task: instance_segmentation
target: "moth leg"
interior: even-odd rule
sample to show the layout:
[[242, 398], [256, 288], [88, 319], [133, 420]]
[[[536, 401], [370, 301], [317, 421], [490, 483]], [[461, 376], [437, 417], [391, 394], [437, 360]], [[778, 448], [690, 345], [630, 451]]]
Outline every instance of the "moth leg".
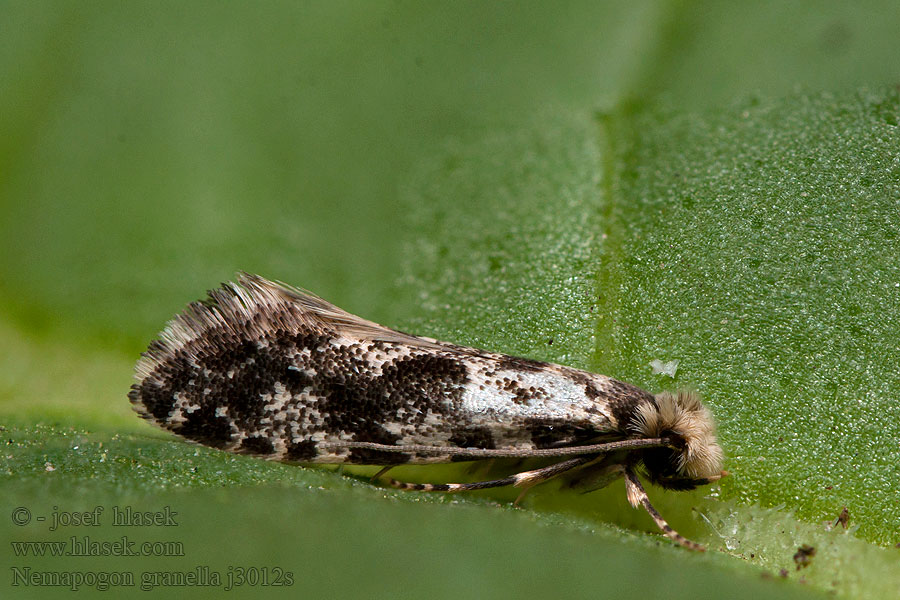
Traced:
[[554, 477], [588, 463], [594, 462], [598, 458], [587, 456], [581, 458], [586, 460], [571, 459], [540, 469], [529, 471], [521, 472], [513, 476], [519, 479], [512, 485], [523, 488], [515, 500], [513, 504], [516, 508], [526, 495], [533, 487]]
[[705, 547], [699, 544], [689, 540], [679, 534], [672, 528], [668, 524], [650, 502], [648, 497], [638, 478], [630, 466], [624, 467], [624, 476], [626, 488], [626, 492], [629, 503], [636, 508], [640, 505], [645, 509], [665, 535], [680, 545], [686, 548], [697, 551], [705, 551]]
[[592, 461], [595, 456], [579, 456], [579, 457], [567, 460], [539, 469], [521, 472], [504, 478], [493, 480], [469, 483], [426, 484], [402, 482], [391, 479], [390, 485], [397, 488], [412, 491], [424, 491], [457, 492], [509, 486], [521, 487], [525, 486], [529, 488], [554, 476]]
[[623, 476], [623, 467], [621, 463], [605, 464], [604, 461], [580, 471], [573, 475], [567, 484], [569, 488], [577, 491], [582, 494], [586, 494], [606, 487], [617, 479]]
[[520, 503], [528, 492], [538, 483], [531, 483], [522, 489], [522, 490], [513, 503], [513, 507], [518, 507]]
[[389, 465], [380, 469], [378, 472], [371, 476], [370, 481], [374, 482], [380, 477], [396, 466], [397, 465]]

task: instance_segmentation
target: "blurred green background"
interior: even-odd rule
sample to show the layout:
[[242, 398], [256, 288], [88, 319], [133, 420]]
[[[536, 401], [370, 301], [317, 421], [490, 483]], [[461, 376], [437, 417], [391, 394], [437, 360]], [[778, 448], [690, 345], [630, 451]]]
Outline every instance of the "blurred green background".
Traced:
[[[65, 588], [14, 583], [13, 568], [45, 572], [129, 571], [192, 571], [201, 565], [225, 575], [230, 566], [291, 571], [291, 587], [244, 586], [231, 594], [315, 594], [320, 597], [475, 596], [802, 597], [886, 598], [900, 596], [899, 543], [900, 333], [900, 6], [895, 2], [414, 3], [397, 1], [305, 3], [0, 3], [0, 531], [3, 598], [70, 595]], [[504, 492], [448, 497], [405, 495], [333, 472], [274, 464], [197, 448], [153, 430], [132, 415], [125, 397], [136, 357], [173, 314], [241, 268], [305, 287], [356, 313], [400, 329], [602, 372], [654, 390], [687, 386], [700, 390], [717, 416], [732, 478], [695, 494], [649, 493], [674, 526], [715, 551], [696, 556], [661, 541], [648, 517], [628, 508], [620, 485], [586, 497], [548, 486], [515, 510]], [[13, 524], [16, 506], [41, 515], [100, 506], [179, 511], [177, 528], [128, 528], [134, 539], [182, 541], [184, 557], [22, 557], [11, 542], [119, 539], [123, 529]], [[409, 479], [439, 480], [473, 475], [455, 468], [397, 471]], [[817, 547], [811, 566], [798, 570], [791, 557], [801, 543]], [[653, 374], [649, 362], [680, 360], [675, 378]], [[825, 527], [847, 506], [851, 529]], [[181, 587], [191, 597], [217, 596], [216, 587]], [[114, 593], [147, 595], [136, 586]]]

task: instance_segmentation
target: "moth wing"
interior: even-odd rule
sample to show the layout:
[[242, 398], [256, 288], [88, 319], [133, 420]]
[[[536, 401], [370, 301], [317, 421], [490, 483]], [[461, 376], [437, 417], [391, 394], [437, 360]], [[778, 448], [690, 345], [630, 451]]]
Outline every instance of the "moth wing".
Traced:
[[242, 272], [239, 276], [239, 284], [256, 297], [269, 296], [283, 303], [295, 306], [307, 326], [317, 331], [330, 330], [350, 338], [403, 344], [418, 348], [435, 349], [484, 356], [489, 354], [475, 349], [462, 347], [425, 337], [412, 335], [383, 326], [350, 313], [332, 304], [309, 291], [277, 281], [271, 281], [254, 274]]

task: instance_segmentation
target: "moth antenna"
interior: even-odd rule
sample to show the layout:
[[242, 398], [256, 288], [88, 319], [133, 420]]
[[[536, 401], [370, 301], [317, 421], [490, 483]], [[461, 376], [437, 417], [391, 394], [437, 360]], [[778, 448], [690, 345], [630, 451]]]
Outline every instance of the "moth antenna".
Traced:
[[670, 538], [679, 545], [688, 549], [702, 552], [706, 550], [705, 547], [684, 537], [672, 528], [660, 514], [652, 505], [646, 492], [632, 468], [628, 466], [624, 468], [624, 476], [626, 487], [626, 492], [629, 503], [635, 508], [639, 505], [643, 507], [653, 519], [664, 535]]
[[443, 446], [419, 445], [415, 444], [397, 445], [352, 441], [318, 442], [318, 449], [363, 449], [406, 454], [414, 453], [419, 454], [449, 455], [481, 459], [488, 458], [521, 458], [558, 457], [608, 453], [621, 450], [631, 450], [662, 447], [670, 447], [671, 442], [664, 438], [637, 438], [597, 444], [552, 448], [530, 449], [502, 448], [497, 449], [475, 448], [458, 448]]

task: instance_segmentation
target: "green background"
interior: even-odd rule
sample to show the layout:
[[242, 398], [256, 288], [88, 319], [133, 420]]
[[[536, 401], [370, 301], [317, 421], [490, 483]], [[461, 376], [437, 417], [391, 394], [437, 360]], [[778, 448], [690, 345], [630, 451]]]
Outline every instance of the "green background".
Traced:
[[[50, 571], [147, 571], [277, 567], [292, 572], [292, 587], [240, 588], [235, 597], [259, 593], [329, 597], [549, 597], [804, 597], [889, 598], [900, 594], [900, 509], [896, 500], [900, 470], [900, 261], [900, 6], [896, 2], [739, 4], [710, 2], [576, 3], [6, 3], [0, 5], [0, 549], [3, 597], [70, 597], [67, 589], [13, 585], [12, 567]], [[371, 485], [364, 476], [262, 462], [194, 447], [152, 429], [131, 414], [126, 397], [135, 358], [174, 313], [241, 269], [301, 285], [364, 317], [416, 333], [602, 372], [651, 389], [690, 387], [700, 391], [717, 417], [731, 477], [696, 493], [649, 492], [674, 527], [714, 550], [699, 556], [662, 541], [648, 517], [628, 507], [620, 484], [587, 496], [545, 485], [515, 510], [506, 491], [449, 497], [405, 494]], [[9, 542], [68, 540], [73, 537], [183, 542], [183, 557], [22, 557]], [[13, 524], [16, 506], [51, 519], [55, 505], [61, 512], [105, 507], [103, 525], [50, 531], [46, 523]], [[179, 512], [177, 527], [121, 528], [109, 526], [114, 505]], [[458, 466], [397, 470], [401, 478], [438, 481], [476, 475]], [[818, 548], [810, 567], [797, 571], [791, 557], [802, 543]], [[675, 378], [653, 374], [651, 360], [680, 360]], [[850, 530], [826, 530], [845, 505], [851, 513]], [[215, 588], [177, 588], [192, 597], [216, 596]]]

